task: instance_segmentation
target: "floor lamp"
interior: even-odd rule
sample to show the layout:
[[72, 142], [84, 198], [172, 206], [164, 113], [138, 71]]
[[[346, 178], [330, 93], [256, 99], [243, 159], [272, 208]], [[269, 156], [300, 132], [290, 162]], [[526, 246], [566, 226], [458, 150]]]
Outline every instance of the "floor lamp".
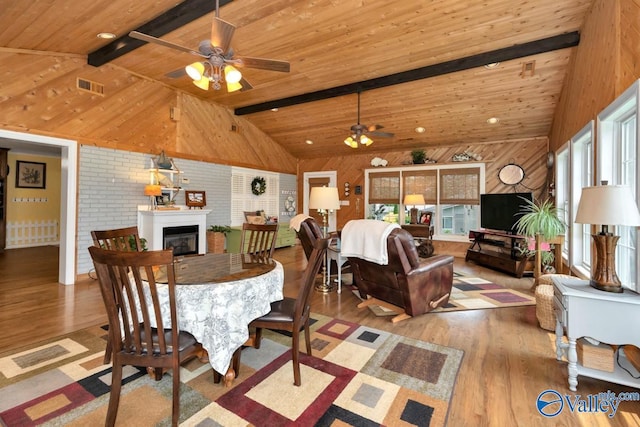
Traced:
[[615, 268], [615, 250], [619, 237], [609, 232], [608, 225], [629, 226], [640, 226], [640, 214], [633, 194], [628, 186], [613, 185], [609, 186], [604, 180], [603, 185], [583, 188], [577, 211], [575, 222], [583, 224], [600, 224], [602, 228], [600, 233], [592, 235], [596, 251], [595, 268], [592, 268], [590, 285], [595, 288], [604, 291], [619, 293], [624, 292]]
[[418, 210], [415, 206], [418, 205], [425, 205], [425, 200], [423, 194], [406, 194], [403, 202], [404, 206], [413, 205], [413, 206], [410, 210], [410, 224], [414, 224], [418, 223]]
[[[340, 205], [338, 189], [335, 187], [313, 187], [310, 192], [309, 209], [317, 209], [319, 214], [322, 216], [323, 230], [323, 235], [326, 239], [328, 233], [327, 216], [331, 211], [340, 209]], [[326, 293], [331, 292], [330, 278], [326, 277], [326, 263], [329, 262], [327, 253], [325, 257], [325, 265], [323, 269], [323, 281], [322, 286], [316, 288], [316, 290]]]

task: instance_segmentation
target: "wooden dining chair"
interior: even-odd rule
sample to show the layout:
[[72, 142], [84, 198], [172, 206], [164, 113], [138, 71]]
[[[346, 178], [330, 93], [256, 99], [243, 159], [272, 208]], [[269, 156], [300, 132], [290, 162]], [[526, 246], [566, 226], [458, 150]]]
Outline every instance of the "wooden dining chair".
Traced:
[[[113, 348], [113, 361], [111, 389], [106, 422], [106, 426], [113, 426], [117, 416], [121, 387], [123, 366], [128, 365], [150, 367], [157, 370], [172, 369], [173, 392], [172, 425], [177, 425], [179, 417], [180, 364], [202, 353], [202, 347], [192, 335], [184, 331], [179, 331], [175, 294], [175, 277], [173, 265], [173, 255], [172, 250], [137, 252], [113, 251], [94, 246], [89, 249], [96, 271], [109, 322], [109, 333]], [[161, 298], [158, 293], [168, 291], [168, 298]], [[163, 284], [156, 280], [154, 273], [162, 278]], [[160, 304], [168, 299], [168, 304]], [[151, 297], [145, 298], [145, 292]]]
[[[100, 230], [90, 231], [94, 245], [104, 249], [120, 251], [142, 251], [143, 247], [140, 240], [137, 226], [133, 226], [124, 228], [105, 230]], [[111, 360], [112, 348], [111, 342], [108, 335], [104, 358], [104, 364], [108, 364]]]
[[311, 346], [309, 325], [310, 303], [310, 297], [316, 277], [325, 257], [330, 239], [321, 238], [316, 240], [296, 298], [286, 297], [282, 300], [271, 303], [271, 309], [269, 313], [252, 321], [249, 326], [256, 329], [254, 348], [259, 349], [260, 345], [262, 329], [268, 329], [288, 331], [292, 333], [292, 354], [294, 378], [294, 385], [299, 386], [301, 382], [299, 359], [300, 331], [304, 329], [307, 355], [311, 355]]
[[143, 249], [139, 235], [137, 226], [107, 230], [91, 231], [91, 235], [95, 246], [105, 249], [121, 251], [142, 251]]
[[272, 258], [275, 248], [278, 226], [277, 224], [257, 224], [243, 223], [240, 247], [240, 252], [251, 254], [265, 258]]

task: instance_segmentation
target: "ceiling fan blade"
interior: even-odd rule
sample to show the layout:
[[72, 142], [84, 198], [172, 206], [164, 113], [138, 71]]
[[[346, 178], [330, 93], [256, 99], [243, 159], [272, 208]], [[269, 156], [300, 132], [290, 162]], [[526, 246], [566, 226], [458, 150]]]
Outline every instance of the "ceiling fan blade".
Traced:
[[375, 131], [371, 132], [366, 133], [370, 136], [381, 137], [386, 138], [390, 138], [395, 136], [395, 134], [394, 133], [384, 132], [380, 132]]
[[181, 68], [174, 70], [165, 74], [165, 77], [172, 78], [179, 78], [184, 76], [185, 74], [186, 76], [186, 71], [184, 67], [181, 67]]
[[239, 90], [242, 92], [252, 89], [253, 87], [244, 77], [240, 80], [241, 86], [242, 84], [242, 89]]
[[243, 63], [237, 66], [242, 66], [250, 68], [262, 69], [266, 70], [282, 72], [290, 72], [290, 63], [286, 61], [241, 56], [233, 59], [238, 59]]
[[231, 40], [233, 36], [236, 26], [232, 24], [221, 19], [217, 17], [214, 17], [212, 24], [211, 36], [210, 40], [212, 45], [221, 49], [222, 53], [227, 52], [230, 46]]
[[158, 44], [167, 47], [184, 52], [193, 54], [194, 55], [206, 58], [206, 55], [204, 55], [199, 52], [189, 48], [170, 42], [142, 33], [135, 31], [131, 31], [129, 34], [130, 37], [147, 42]]

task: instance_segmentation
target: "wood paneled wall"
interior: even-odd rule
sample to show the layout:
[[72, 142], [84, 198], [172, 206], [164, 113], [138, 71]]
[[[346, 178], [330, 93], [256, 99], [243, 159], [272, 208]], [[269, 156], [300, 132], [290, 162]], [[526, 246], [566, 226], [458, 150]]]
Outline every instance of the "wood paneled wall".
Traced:
[[[0, 60], [3, 69], [0, 84], [0, 128], [17, 131], [71, 139], [83, 144], [154, 154], [164, 150], [170, 155], [222, 164], [230, 164], [284, 173], [296, 173], [296, 159], [245, 119], [233, 116], [233, 112], [216, 104], [208, 103], [159, 83], [133, 75], [116, 66], [106, 65], [98, 68], [87, 65], [85, 56], [26, 52], [0, 49]], [[103, 85], [104, 95], [90, 93], [77, 88], [78, 77]], [[239, 132], [230, 131], [232, 123]]]
[[[443, 147], [426, 150], [429, 158], [436, 160], [439, 164], [451, 162], [452, 156], [457, 153], [466, 152], [478, 155], [486, 165], [486, 192], [492, 193], [513, 191], [513, 187], [500, 184], [497, 174], [500, 168], [510, 162], [522, 165], [526, 174], [522, 184], [516, 187], [517, 191], [533, 191], [536, 197], [546, 197], [548, 170], [546, 166], [546, 156], [548, 149], [548, 142], [546, 138], [538, 138], [519, 141], [459, 145], [454, 147]], [[380, 156], [380, 153], [366, 154], [366, 149], [359, 148], [364, 154], [346, 157], [329, 157], [321, 159], [305, 159], [299, 161], [298, 186], [298, 206], [302, 207], [303, 195], [303, 174], [307, 172], [328, 171], [337, 171], [338, 187], [341, 199], [350, 201], [348, 206], [342, 206], [337, 215], [337, 227], [341, 229], [348, 220], [364, 218], [364, 196], [354, 194], [355, 185], [361, 185], [364, 192], [364, 169], [373, 168], [370, 161], [375, 157], [381, 157], [388, 161], [388, 167], [411, 165], [410, 151], [390, 152]], [[344, 182], [349, 182], [352, 192], [347, 198], [343, 195]]]
[[581, 33], [581, 41], [572, 58], [569, 71], [554, 117], [552, 128], [549, 136], [551, 149], [555, 150], [567, 141], [591, 120], [595, 120], [598, 113], [608, 105], [640, 76], [640, 0], [595, 0], [586, 17]]

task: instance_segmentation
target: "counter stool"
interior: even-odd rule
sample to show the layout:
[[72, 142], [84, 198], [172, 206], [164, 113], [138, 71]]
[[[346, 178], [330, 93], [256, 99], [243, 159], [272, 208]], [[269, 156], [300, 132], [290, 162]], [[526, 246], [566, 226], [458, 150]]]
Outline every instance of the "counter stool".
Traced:
[[560, 274], [545, 274], [538, 277], [538, 284], [535, 289], [536, 309], [536, 316], [540, 326], [542, 328], [549, 331], [555, 331], [556, 324], [556, 320], [554, 302], [554, 288], [552, 280], [552, 277], [571, 277], [571, 276]]

